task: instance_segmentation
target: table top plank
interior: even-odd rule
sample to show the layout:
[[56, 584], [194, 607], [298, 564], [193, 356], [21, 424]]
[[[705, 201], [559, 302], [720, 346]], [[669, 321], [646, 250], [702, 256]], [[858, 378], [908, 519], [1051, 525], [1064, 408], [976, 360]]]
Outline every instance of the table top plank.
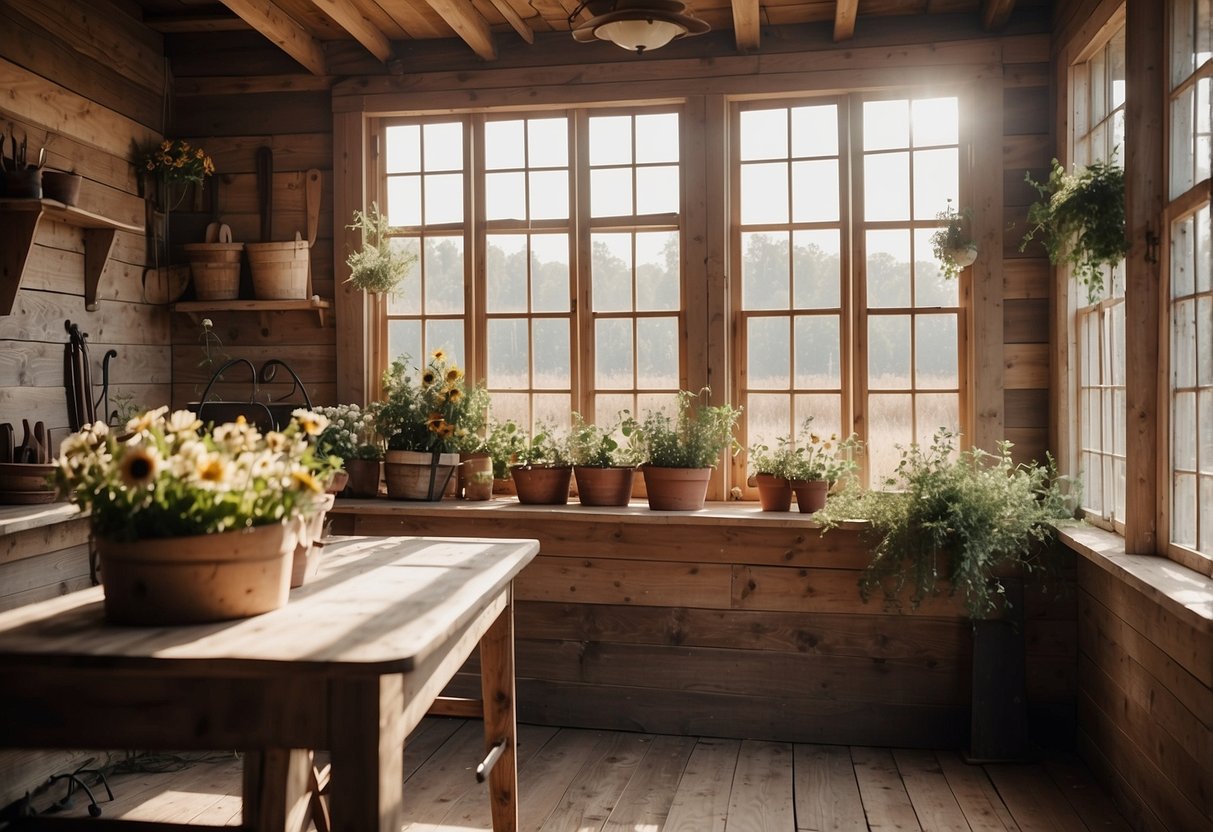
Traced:
[[537, 541], [444, 538], [348, 537], [326, 543], [318, 574], [303, 587], [292, 591], [289, 602], [281, 609], [247, 619], [201, 625], [136, 627], [110, 624], [104, 620], [102, 588], [92, 588], [0, 614], [0, 668], [18, 669], [52, 665], [135, 670], [179, 661], [193, 672], [212, 668], [217, 673], [268, 670], [290, 662], [294, 669], [335, 675], [409, 672], [469, 621], [483, 606], [501, 593], [538, 551]]

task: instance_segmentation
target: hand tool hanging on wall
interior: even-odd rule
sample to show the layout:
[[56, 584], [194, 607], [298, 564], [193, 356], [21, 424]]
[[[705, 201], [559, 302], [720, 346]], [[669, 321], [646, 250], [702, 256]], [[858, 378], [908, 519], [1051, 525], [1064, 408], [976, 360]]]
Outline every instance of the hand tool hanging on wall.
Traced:
[[104, 354], [102, 368], [103, 376], [101, 393], [94, 407], [103, 405], [101, 412], [102, 417], [109, 425], [117, 421], [117, 410], [111, 412], [109, 402], [110, 372], [109, 366], [112, 358], [118, 357], [118, 352], [111, 348]]
[[[314, 168], [308, 170], [305, 175], [305, 197], [307, 228], [307, 237], [309, 250], [313, 247], [317, 236], [321, 198], [321, 174], [319, 170]], [[307, 290], [307, 297], [311, 298], [313, 294], [313, 278], [310, 251], [308, 261]]]
[[78, 325], [66, 319], [65, 328], [69, 335], [69, 340], [65, 347], [65, 387], [67, 392], [69, 424], [73, 432], [96, 421], [95, 405], [92, 399], [91, 376], [86, 333], [82, 333]]
[[268, 147], [260, 147], [256, 155], [256, 170], [260, 215], [260, 242], [272, 242], [272, 198], [273, 176], [273, 156], [272, 149]]

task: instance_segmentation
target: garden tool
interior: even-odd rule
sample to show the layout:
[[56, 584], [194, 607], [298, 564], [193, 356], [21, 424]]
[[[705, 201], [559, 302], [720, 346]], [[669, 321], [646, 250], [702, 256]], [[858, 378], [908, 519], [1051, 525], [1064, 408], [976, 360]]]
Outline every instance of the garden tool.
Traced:
[[14, 452], [14, 437], [13, 426], [9, 423], [2, 423], [0, 426], [0, 463], [6, 463], [13, 462]]

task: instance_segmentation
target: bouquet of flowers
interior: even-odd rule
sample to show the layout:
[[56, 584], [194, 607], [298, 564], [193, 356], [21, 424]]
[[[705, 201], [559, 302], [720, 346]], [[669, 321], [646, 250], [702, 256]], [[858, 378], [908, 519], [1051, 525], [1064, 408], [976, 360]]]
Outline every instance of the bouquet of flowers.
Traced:
[[121, 438], [110, 431], [104, 422], [97, 422], [66, 438], [62, 444], [55, 474], [61, 491], [89, 512], [95, 534], [108, 540], [132, 540], [200, 535], [271, 524], [312, 511], [325, 479], [340, 461], [317, 453], [315, 440], [327, 426], [327, 419], [307, 410], [296, 410], [287, 428], [263, 434], [242, 419], [205, 430], [194, 412], [161, 407], [130, 419]]
[[374, 405], [374, 421], [379, 434], [386, 438], [387, 449], [428, 452], [449, 452], [457, 449], [457, 432], [468, 411], [469, 405], [465, 389], [463, 371], [449, 359], [444, 350], [434, 350], [427, 366], [415, 371], [409, 367], [407, 358], [397, 358], [384, 375], [384, 399]]
[[208, 176], [212, 175], [215, 170], [213, 161], [202, 148], [192, 146], [188, 141], [179, 139], [173, 140], [166, 139], [158, 145], [145, 152], [141, 160], [141, 169], [168, 182], [189, 182], [200, 183]]
[[337, 457], [345, 461], [357, 459], [368, 460], [377, 460], [383, 457], [383, 444], [376, 430], [374, 413], [369, 409], [363, 410], [356, 404], [345, 404], [332, 407], [318, 407], [314, 411], [328, 420], [328, 425], [318, 437], [317, 448], [320, 453]]

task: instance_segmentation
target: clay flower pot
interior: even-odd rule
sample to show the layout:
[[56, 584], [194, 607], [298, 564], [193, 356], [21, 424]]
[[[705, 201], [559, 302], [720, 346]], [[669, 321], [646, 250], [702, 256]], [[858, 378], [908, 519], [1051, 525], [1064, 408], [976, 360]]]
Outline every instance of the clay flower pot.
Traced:
[[695, 511], [703, 508], [706, 497], [707, 488], [712, 472], [712, 468], [669, 468], [646, 465], [642, 467], [649, 506], [653, 510], [678, 511]]
[[457, 495], [466, 500], [475, 501], [481, 501], [490, 499], [493, 491], [492, 468], [492, 458], [486, 453], [460, 453], [461, 464], [457, 476], [458, 482]]
[[530, 466], [514, 466], [511, 470], [517, 493], [519, 503], [542, 505], [562, 505], [567, 504], [572, 473], [572, 466], [555, 466], [532, 465]]
[[574, 470], [580, 504], [588, 506], [625, 506], [630, 502], [635, 469], [630, 467], [598, 467], [576, 466]]
[[378, 497], [381, 478], [381, 464], [380, 460], [352, 459], [345, 461], [344, 465], [349, 477], [346, 492], [346, 496], [362, 498]]
[[773, 512], [785, 512], [790, 510], [793, 491], [787, 479], [770, 474], [755, 474], [754, 481], [759, 493], [759, 498], [761, 510]]
[[798, 508], [801, 513], [813, 513], [824, 508], [829, 488], [829, 482], [822, 480], [797, 480], [790, 483], [792, 489], [795, 494]]

